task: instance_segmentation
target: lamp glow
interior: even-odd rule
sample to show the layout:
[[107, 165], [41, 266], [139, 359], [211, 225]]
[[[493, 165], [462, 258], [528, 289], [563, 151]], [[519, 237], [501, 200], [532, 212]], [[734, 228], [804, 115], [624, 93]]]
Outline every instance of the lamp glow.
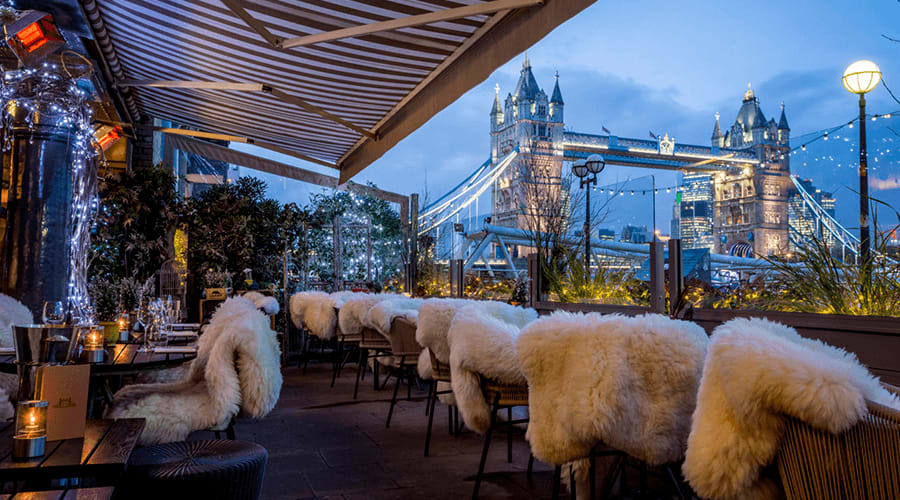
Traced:
[[855, 94], [864, 94], [869, 92], [877, 86], [881, 79], [881, 72], [878, 66], [874, 62], [867, 60], [861, 60], [853, 63], [848, 66], [845, 71], [842, 78], [842, 82], [846, 90]]

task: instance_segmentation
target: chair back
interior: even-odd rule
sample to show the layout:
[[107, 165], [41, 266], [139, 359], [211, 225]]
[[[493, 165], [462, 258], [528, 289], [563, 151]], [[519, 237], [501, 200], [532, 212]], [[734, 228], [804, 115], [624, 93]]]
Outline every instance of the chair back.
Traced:
[[847, 498], [862, 499], [877, 499], [900, 498], [900, 411], [867, 400], [868, 414], [852, 428], [838, 435], [814, 428], [796, 418], [787, 418], [778, 461], [778, 467], [787, 499], [834, 500]]
[[388, 349], [391, 345], [390, 341], [376, 330], [365, 325], [361, 330], [360, 348], [379, 348]]
[[432, 350], [426, 348], [430, 357], [432, 370], [432, 379], [438, 381], [451, 381], [451, 376], [449, 364], [443, 363], [439, 360], [437, 358]]
[[422, 348], [415, 339], [416, 329], [416, 324], [402, 317], [399, 317], [392, 320], [390, 342], [393, 356], [405, 356], [408, 358], [416, 358], [420, 353]]

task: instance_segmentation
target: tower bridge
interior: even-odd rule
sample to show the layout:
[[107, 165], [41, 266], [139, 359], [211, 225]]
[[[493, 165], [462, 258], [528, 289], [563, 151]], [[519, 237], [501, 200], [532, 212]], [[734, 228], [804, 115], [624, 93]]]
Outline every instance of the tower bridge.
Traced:
[[[527, 57], [522, 66], [516, 88], [501, 101], [498, 85], [490, 115], [491, 158], [452, 190], [422, 210], [420, 217], [420, 234], [450, 222], [487, 190], [491, 190], [491, 221], [493, 226], [527, 231], [535, 228], [534, 219], [541, 220], [550, 205], [568, 204], [568, 195], [561, 192], [561, 179], [568, 167], [565, 163], [597, 153], [602, 155], [608, 166], [639, 167], [683, 172], [693, 185], [703, 184], [707, 198], [703, 201], [692, 201], [688, 217], [707, 217], [706, 227], [712, 227], [712, 237], [704, 241], [695, 239], [687, 243], [708, 247], [713, 253], [742, 257], [756, 257], [788, 253], [791, 242], [796, 243], [797, 231], [789, 231], [789, 197], [803, 187], [793, 181], [790, 174], [790, 130], [782, 103], [779, 121], [766, 118], [752, 89], [748, 86], [733, 124], [723, 130], [717, 112], [709, 146], [681, 144], [667, 134], [649, 140], [564, 130], [565, 105], [557, 73], [550, 97], [539, 87]], [[852, 235], [832, 219], [822, 220], [831, 235], [840, 235], [841, 244], [852, 245]], [[818, 207], [810, 207], [816, 217], [824, 217]], [[484, 252], [483, 245], [478, 244], [475, 253]], [[505, 247], [499, 254], [509, 255]]]
[[760, 163], [755, 153], [745, 151], [693, 145], [679, 144], [666, 136], [658, 140], [651, 140], [624, 138], [612, 135], [598, 135], [565, 131], [563, 134], [564, 160], [573, 161], [597, 153], [601, 154], [608, 165], [613, 165], [683, 171], [714, 173], [719, 172], [734, 172], [741, 167]]

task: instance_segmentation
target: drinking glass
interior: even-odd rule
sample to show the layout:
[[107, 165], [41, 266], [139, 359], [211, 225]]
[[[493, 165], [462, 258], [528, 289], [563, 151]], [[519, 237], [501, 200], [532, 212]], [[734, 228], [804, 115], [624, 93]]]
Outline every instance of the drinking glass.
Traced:
[[167, 307], [165, 302], [161, 298], [152, 302], [152, 307], [151, 311], [152, 319], [152, 328], [147, 332], [148, 344], [148, 349], [152, 350], [156, 347], [168, 345], [168, 337], [166, 329], [167, 317]]
[[65, 319], [65, 308], [62, 301], [57, 301], [53, 302], [45, 302], [43, 306], [43, 323], [45, 324], [58, 325], [64, 323]]

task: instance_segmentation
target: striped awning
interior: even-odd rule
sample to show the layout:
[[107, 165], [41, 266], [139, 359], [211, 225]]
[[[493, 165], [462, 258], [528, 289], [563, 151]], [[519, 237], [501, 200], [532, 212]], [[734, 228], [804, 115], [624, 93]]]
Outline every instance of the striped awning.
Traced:
[[338, 169], [343, 183], [495, 70], [595, 0], [81, 0], [112, 78], [133, 119], [142, 114], [177, 122], [217, 138], [244, 141]]

